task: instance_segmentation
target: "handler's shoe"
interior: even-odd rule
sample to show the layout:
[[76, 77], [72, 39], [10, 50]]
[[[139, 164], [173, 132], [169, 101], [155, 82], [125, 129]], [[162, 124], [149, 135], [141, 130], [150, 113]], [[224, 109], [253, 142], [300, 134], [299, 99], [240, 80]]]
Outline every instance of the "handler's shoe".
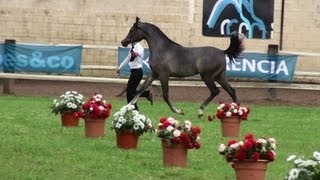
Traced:
[[150, 102], [153, 107], [153, 95], [151, 91], [149, 92], [149, 96], [146, 97], [149, 102], [150, 100]]

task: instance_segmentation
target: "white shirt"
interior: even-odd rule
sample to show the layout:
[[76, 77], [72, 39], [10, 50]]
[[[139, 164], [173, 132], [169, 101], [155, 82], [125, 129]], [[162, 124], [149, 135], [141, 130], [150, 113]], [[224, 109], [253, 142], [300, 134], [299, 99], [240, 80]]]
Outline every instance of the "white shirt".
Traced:
[[134, 47], [133, 50], [135, 54], [136, 52], [137, 56], [134, 60], [130, 62], [131, 56], [130, 50], [127, 56], [121, 64], [120, 64], [118, 68], [120, 69], [127, 64], [129, 64], [130, 69], [137, 69], [142, 68], [143, 59], [144, 55], [144, 49], [143, 47], [140, 43], [136, 43], [135, 45], [134, 43]]

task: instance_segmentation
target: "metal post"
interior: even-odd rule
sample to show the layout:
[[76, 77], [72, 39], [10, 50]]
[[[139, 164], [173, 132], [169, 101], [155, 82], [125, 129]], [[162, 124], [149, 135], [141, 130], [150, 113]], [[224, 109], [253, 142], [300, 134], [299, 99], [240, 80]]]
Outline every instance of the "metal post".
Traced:
[[[268, 55], [277, 55], [279, 52], [279, 46], [275, 44], [269, 44], [268, 47]], [[268, 99], [273, 101], [276, 100], [277, 96], [276, 89], [274, 88], [269, 88], [268, 91], [270, 95], [270, 99], [269, 97]], [[277, 80], [271, 79], [269, 79], [268, 82], [277, 82]]]
[[[6, 39], [4, 45], [4, 73], [14, 73], [15, 69], [15, 65], [14, 67], [15, 62], [13, 61], [15, 61], [13, 57], [15, 57], [15, 50], [14, 46], [12, 47], [16, 42], [15, 40], [11, 39]], [[4, 78], [3, 81], [3, 93], [6, 94], [14, 94], [14, 79]], [[8, 47], [10, 46], [11, 45], [10, 51]]]

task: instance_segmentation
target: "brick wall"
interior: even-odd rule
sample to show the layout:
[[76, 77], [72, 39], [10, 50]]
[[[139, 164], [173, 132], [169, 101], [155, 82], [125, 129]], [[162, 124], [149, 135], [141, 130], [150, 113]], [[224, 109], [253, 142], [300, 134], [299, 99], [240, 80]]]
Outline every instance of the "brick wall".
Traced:
[[[121, 41], [126, 35], [136, 16], [140, 17], [142, 21], [150, 22], [155, 24], [159, 27], [173, 40], [185, 46], [196, 46], [209, 45], [218, 47], [224, 49], [229, 45], [229, 38], [224, 38], [208, 37], [202, 36], [202, 14], [203, 0], [119, 0], [115, 1], [107, 0], [11, 0], [9, 1], [0, 1], [0, 41], [7, 39], [15, 39], [19, 42], [28, 42], [62, 44], [79, 44], [90, 45], [119, 46]], [[306, 0], [302, 1], [286, 0], [285, 5], [284, 21], [283, 50], [288, 51], [298, 51], [320, 53], [320, 0]], [[281, 0], [275, 0], [274, 17], [274, 25], [273, 38], [268, 40], [246, 39], [246, 50], [251, 51], [266, 51], [269, 44], [279, 44], [280, 36]], [[94, 49], [90, 48], [83, 51], [83, 64], [110, 65], [117, 65], [117, 51], [113, 49]], [[320, 56], [308, 57], [299, 57], [297, 66], [297, 70], [308, 71], [319, 71], [320, 67]], [[83, 74], [93, 74], [99, 76], [107, 76], [98, 72], [83, 71]]]

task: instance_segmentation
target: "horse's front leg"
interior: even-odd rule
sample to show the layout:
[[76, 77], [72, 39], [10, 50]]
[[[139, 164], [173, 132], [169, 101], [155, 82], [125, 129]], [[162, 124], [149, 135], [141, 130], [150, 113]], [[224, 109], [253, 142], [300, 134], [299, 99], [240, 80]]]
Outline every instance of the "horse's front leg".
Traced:
[[132, 105], [136, 103], [142, 93], [150, 86], [154, 79], [155, 79], [153, 75], [152, 74], [148, 76], [141, 87], [137, 90], [137, 95], [136, 93], [135, 97], [128, 103]]
[[160, 80], [163, 96], [164, 101], [167, 103], [170, 108], [172, 112], [179, 114], [182, 114], [183, 116], [184, 112], [180, 109], [178, 109], [170, 102], [169, 98], [169, 94], [168, 81], [169, 77], [161, 77], [159, 78]]

